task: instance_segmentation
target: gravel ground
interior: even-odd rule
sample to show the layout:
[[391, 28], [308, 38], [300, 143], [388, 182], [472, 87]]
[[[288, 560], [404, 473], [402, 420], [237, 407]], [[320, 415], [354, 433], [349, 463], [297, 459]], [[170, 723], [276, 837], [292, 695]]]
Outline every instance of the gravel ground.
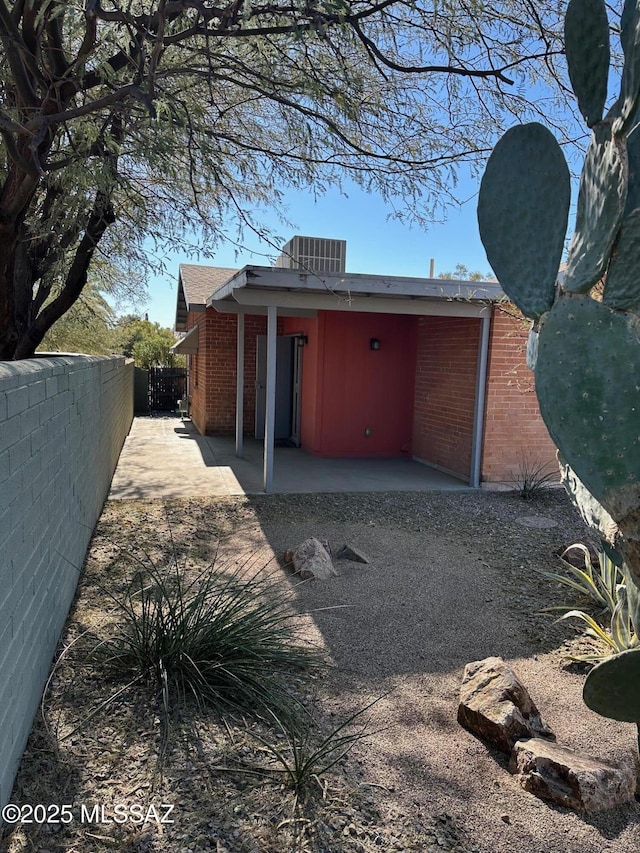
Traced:
[[[13, 802], [175, 803], [174, 824], [127, 825], [98, 824], [6, 830], [0, 848], [5, 851], [100, 853], [104, 850], [241, 853], [280, 853], [297, 850], [368, 853], [375, 850], [551, 853], [626, 853], [640, 848], [640, 805], [636, 803], [594, 816], [582, 816], [545, 804], [521, 790], [500, 757], [456, 724], [457, 697], [464, 663], [497, 654], [511, 661], [562, 744], [614, 761], [628, 761], [634, 752], [635, 729], [591, 714], [580, 699], [585, 670], [565, 662], [563, 655], [578, 642], [568, 624], [556, 625], [538, 610], [558, 601], [558, 592], [535, 571], [559, 568], [557, 553], [589, 536], [562, 491], [554, 490], [529, 503], [507, 493], [433, 494], [281, 495], [226, 499], [109, 502], [98, 525], [67, 630], [66, 643], [102, 618], [106, 604], [96, 585], [118, 587], [119, 577], [107, 574], [117, 547], [132, 551], [143, 546], [158, 561], [174, 548], [198, 566], [219, 556], [265, 564], [290, 587], [306, 640], [323, 648], [333, 667], [306, 699], [315, 708], [324, 732], [355, 710], [378, 698], [368, 713], [370, 735], [303, 801], [297, 801], [276, 777], [260, 778], [242, 772], [240, 762], [264, 762], [264, 727], [253, 720], [221, 719], [205, 709], [175, 723], [175, 735], [162, 765], [158, 761], [160, 739], [158, 713], [133, 689], [64, 741], [60, 737], [109, 694], [101, 678], [78, 669], [71, 652], [57, 668], [44, 706], [48, 729], [37, 721], [12, 796]], [[296, 583], [272, 559], [312, 535], [328, 541], [335, 553], [346, 542], [368, 555], [369, 564], [336, 560], [339, 576], [327, 582]]]

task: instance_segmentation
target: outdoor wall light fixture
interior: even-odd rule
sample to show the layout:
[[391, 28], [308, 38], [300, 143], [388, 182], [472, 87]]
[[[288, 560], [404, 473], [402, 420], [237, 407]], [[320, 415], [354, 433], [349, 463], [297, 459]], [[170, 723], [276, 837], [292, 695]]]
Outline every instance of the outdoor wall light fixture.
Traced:
[[304, 346], [308, 344], [308, 336], [306, 335], [297, 335], [296, 337], [296, 341], [299, 346]]
[[370, 349], [374, 351], [376, 351], [380, 350], [380, 340], [376, 338], [371, 338], [370, 341]]

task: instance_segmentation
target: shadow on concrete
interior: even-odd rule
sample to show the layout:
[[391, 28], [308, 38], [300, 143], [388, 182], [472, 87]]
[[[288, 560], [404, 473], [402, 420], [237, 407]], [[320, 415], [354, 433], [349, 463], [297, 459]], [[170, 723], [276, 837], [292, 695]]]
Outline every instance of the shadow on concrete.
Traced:
[[[293, 446], [277, 446], [274, 450], [274, 493], [401, 491], [447, 490], [466, 491], [472, 490], [464, 481], [409, 458], [320, 458]], [[264, 454], [263, 441], [245, 437], [243, 441], [243, 456], [239, 459], [235, 453], [235, 438], [228, 436], [201, 436], [189, 420], [184, 420], [175, 429], [176, 437], [195, 442], [205, 466], [228, 469], [245, 494], [263, 493], [263, 476]]]

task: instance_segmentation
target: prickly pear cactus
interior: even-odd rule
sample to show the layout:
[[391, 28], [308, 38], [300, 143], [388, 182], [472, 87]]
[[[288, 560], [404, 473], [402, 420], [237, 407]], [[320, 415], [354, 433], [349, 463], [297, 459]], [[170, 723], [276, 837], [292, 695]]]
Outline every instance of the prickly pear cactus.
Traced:
[[592, 669], [587, 677], [583, 690], [583, 696], [586, 704], [597, 713], [610, 718], [627, 722], [637, 722], [637, 710], [640, 703], [640, 649], [631, 649], [606, 659]]
[[[626, 0], [621, 18], [620, 37], [625, 59], [618, 99], [604, 115], [609, 75], [609, 30], [605, 0], [570, 0], [565, 19], [565, 45], [570, 79], [580, 110], [592, 132], [580, 181], [575, 228], [562, 281], [558, 282], [569, 208], [570, 177], [562, 152], [551, 133], [537, 122], [511, 128], [492, 151], [481, 185], [478, 208], [479, 229], [489, 260], [506, 294], [533, 323], [534, 345], [529, 346], [541, 413], [560, 455], [565, 484], [587, 520], [602, 526], [613, 519], [620, 533], [616, 544], [623, 552], [633, 623], [640, 626], [640, 127], [636, 128], [640, 98], [640, 0]], [[594, 668], [585, 687], [585, 701], [599, 713], [640, 723], [640, 649]], [[593, 286], [603, 281], [603, 296], [595, 296]]]
[[640, 649], [630, 649], [606, 659], [594, 667], [587, 676], [583, 690], [583, 700], [590, 709], [603, 716], [620, 721], [636, 723], [638, 730], [638, 751], [640, 755], [640, 716], [638, 710], [640, 706]]

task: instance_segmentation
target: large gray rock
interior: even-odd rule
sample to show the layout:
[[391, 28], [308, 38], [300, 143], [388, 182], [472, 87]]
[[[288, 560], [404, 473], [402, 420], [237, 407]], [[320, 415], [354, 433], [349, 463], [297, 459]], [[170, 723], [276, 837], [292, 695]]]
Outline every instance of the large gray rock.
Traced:
[[293, 559], [294, 571], [303, 579], [312, 579], [325, 580], [338, 575], [334, 567], [328, 550], [322, 542], [314, 537], [310, 537], [299, 545], [293, 553]]
[[591, 757], [581, 755], [570, 749], [539, 738], [517, 741], [513, 750], [509, 769], [518, 776], [521, 786], [529, 792], [540, 798], [580, 812], [591, 812], [613, 808], [634, 799], [636, 779], [634, 769], [630, 766], [618, 767]]
[[542, 719], [527, 690], [510, 667], [498, 656], [466, 664], [462, 681], [457, 719], [460, 724], [489, 743], [498, 750], [510, 754], [515, 743], [520, 739], [537, 736], [555, 739], [554, 734]]

